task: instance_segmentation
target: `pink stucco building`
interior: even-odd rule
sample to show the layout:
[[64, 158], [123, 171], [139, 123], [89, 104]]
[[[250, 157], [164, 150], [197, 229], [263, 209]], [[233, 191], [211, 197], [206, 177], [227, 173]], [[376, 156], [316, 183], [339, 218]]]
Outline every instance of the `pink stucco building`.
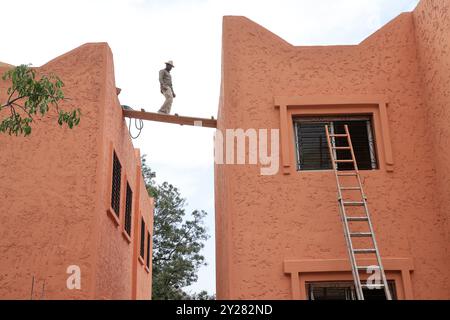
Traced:
[[450, 299], [449, 239], [450, 197], [448, 190], [450, 179], [450, 2], [444, 1], [422, 0], [414, 11], [402, 14], [357, 45], [296, 47], [244, 17], [226, 16], [223, 22], [222, 79], [217, 128], [222, 131], [226, 129], [278, 129], [280, 134], [280, 168], [276, 175], [260, 175], [261, 165], [215, 165], [217, 272], [217, 298], [222, 299], [312, 299], [353, 298], [352, 277], [337, 204], [337, 191], [326, 148], [324, 127], [326, 123], [337, 130], [344, 124], [349, 124], [360, 169], [382, 258], [391, 289], [396, 299]]
[[[33, 123], [33, 133], [27, 137], [0, 135], [0, 263], [0, 299], [151, 299], [151, 238], [153, 231], [153, 199], [148, 196], [142, 176], [139, 150], [134, 149], [124, 120], [115, 85], [113, 59], [110, 48], [104, 43], [84, 45], [55, 59], [36, 69], [38, 75], [54, 72], [65, 82], [64, 94], [70, 99], [61, 104], [61, 108], [80, 108], [82, 115], [80, 125], [72, 130], [58, 126], [56, 112], [50, 111], [49, 115]], [[6, 89], [10, 84], [0, 81], [0, 101], [6, 101]], [[78, 270], [80, 288], [74, 285], [72, 275], [76, 275], [74, 270]], [[1, 74], [12, 66], [1, 64], [0, 69]], [[0, 117], [9, 110], [0, 111]]]
[[[223, 22], [222, 79], [217, 129], [262, 129], [279, 130], [279, 170], [274, 175], [261, 175], [261, 165], [239, 165], [215, 164], [216, 235], [217, 261], [217, 299], [354, 299], [350, 268], [336, 198], [336, 187], [325, 145], [323, 128], [325, 123], [337, 131], [346, 123], [350, 128], [387, 277], [395, 299], [450, 299], [449, 242], [450, 196], [446, 188], [450, 183], [450, 55], [450, 2], [442, 0], [422, 0], [413, 12], [402, 14], [358, 45], [295, 47], [245, 17], [227, 16]], [[57, 126], [55, 113], [34, 123], [32, 136], [22, 138], [0, 135], [0, 235], [0, 299], [151, 299], [151, 240], [153, 225], [153, 200], [147, 194], [141, 172], [139, 151], [133, 148], [124, 120], [115, 85], [112, 53], [106, 43], [84, 45], [36, 69], [39, 75], [54, 71], [65, 83], [65, 93], [70, 99], [61, 107], [81, 107], [81, 124], [73, 130]], [[72, 288], [66, 284], [74, 266], [80, 269], [80, 288]], [[0, 101], [4, 100], [8, 83], [0, 81]], [[12, 66], [0, 63], [0, 74]]]

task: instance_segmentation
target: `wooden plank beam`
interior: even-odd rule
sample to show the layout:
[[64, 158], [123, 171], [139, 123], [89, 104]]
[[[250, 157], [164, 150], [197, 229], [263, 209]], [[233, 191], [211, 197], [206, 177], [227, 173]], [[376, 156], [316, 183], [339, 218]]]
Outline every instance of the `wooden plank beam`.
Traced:
[[172, 115], [163, 114], [159, 113], [147, 112], [143, 111], [127, 110], [123, 109], [123, 116], [125, 117], [146, 120], [162, 122], [184, 125], [199, 126], [213, 128], [217, 128], [217, 120], [211, 119], [192, 117]]

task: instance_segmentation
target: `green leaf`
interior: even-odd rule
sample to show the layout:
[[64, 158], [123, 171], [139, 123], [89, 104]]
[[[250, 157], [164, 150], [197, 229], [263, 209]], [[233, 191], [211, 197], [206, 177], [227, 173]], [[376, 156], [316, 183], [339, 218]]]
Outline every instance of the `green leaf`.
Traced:
[[[31, 133], [31, 126], [29, 125], [32, 121], [32, 116], [39, 114], [41, 116], [46, 115], [52, 107], [58, 109], [58, 102], [65, 100], [62, 88], [64, 84], [58, 76], [53, 74], [36, 77], [36, 71], [28, 65], [23, 64], [8, 70], [2, 75], [2, 79], [11, 82], [11, 86], [6, 91], [8, 96], [14, 93], [3, 107], [0, 104], [0, 109], [8, 107], [14, 110], [13, 115], [5, 119], [1, 120], [0, 125], [0, 132], [17, 135], [21, 134], [28, 135]], [[65, 123], [71, 128], [79, 124], [81, 114], [78, 108], [67, 112], [59, 110], [57, 123], [61, 126]], [[23, 107], [24, 111], [16, 105], [12, 103], [13, 101]], [[29, 115], [29, 117], [22, 119], [23, 114]]]
[[24, 127], [25, 136], [29, 135], [31, 132], [31, 127], [29, 126], [25, 126], [27, 127]]

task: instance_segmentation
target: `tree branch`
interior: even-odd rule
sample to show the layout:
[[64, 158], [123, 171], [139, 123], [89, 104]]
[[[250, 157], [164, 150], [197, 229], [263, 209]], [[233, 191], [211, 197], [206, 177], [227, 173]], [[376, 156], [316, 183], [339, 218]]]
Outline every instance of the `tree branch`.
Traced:
[[16, 90], [16, 88], [14, 88], [14, 89], [9, 96], [7, 100], [7, 104], [11, 99]]
[[8, 100], [6, 104], [2, 106], [2, 108], [5, 107], [10, 106], [15, 102], [21, 99], [25, 98], [25, 96], [22, 96], [15, 98], [12, 100], [11, 101], [9, 97]]
[[12, 104], [16, 106], [21, 108], [29, 117], [29, 118], [33, 119], [33, 118], [29, 112], [22, 106], [14, 102]]
[[172, 256], [175, 252], [181, 245], [182, 241], [186, 238], [186, 236], [190, 234], [191, 231], [194, 226], [193, 224], [187, 231], [188, 232], [185, 232], [181, 238], [175, 246], [175, 248], [169, 252], [167, 260], [171, 260], [172, 258]]

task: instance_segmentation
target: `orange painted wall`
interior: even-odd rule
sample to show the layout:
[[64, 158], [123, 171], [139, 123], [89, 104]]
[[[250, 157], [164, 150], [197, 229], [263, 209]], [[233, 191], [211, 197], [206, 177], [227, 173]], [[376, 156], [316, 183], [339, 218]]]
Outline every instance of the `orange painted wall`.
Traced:
[[[435, 160], [436, 176], [436, 183], [439, 187], [437, 191], [439, 195], [438, 205], [441, 211], [447, 214], [447, 244], [450, 244], [450, 196], [447, 190], [450, 183], [450, 171], [448, 167], [450, 160], [450, 107], [450, 55], [448, 51], [450, 44], [450, 3], [446, 1], [439, 1], [423, 0], [414, 12], [414, 22], [416, 30], [417, 51], [419, 60], [427, 112], [428, 127], [431, 132], [433, 142], [433, 156]], [[447, 245], [447, 256], [450, 256], [450, 246]]]
[[[107, 213], [110, 200], [111, 162], [112, 147], [116, 152], [122, 164], [123, 182], [127, 179], [133, 192], [133, 215], [141, 211], [152, 227], [153, 205], [145, 190], [140, 169], [139, 153], [135, 152], [128, 133], [116, 92], [112, 52], [106, 43], [84, 45], [63, 55], [36, 69], [39, 74], [54, 72], [65, 82], [65, 95], [72, 100], [62, 103], [61, 108], [80, 107], [82, 114], [80, 125], [72, 130], [58, 127], [56, 113], [51, 113], [34, 123], [32, 135], [25, 138], [0, 135], [0, 178], [0, 252], [0, 298], [30, 299], [32, 275], [36, 277], [34, 299], [41, 298], [42, 286], [45, 280], [45, 299], [112, 299], [151, 298], [151, 275], [136, 276], [142, 267], [137, 264], [137, 254], [134, 243], [138, 237], [132, 228], [131, 244], [122, 236], [124, 208], [122, 209], [120, 222], [117, 226]], [[81, 290], [68, 290], [66, 286], [66, 268], [70, 265], [78, 265], [81, 269]], [[0, 82], [1, 101], [6, 100], [7, 83]], [[126, 201], [123, 193], [121, 204]], [[4, 72], [7, 68], [0, 68], [0, 73]]]
[[[288, 147], [290, 166], [281, 169], [275, 176], [260, 176], [260, 165], [215, 165], [217, 297], [221, 299], [300, 299], [305, 297], [304, 282], [318, 280], [351, 277], [342, 227], [338, 212], [335, 178], [331, 171], [297, 172], [295, 168], [295, 151], [291, 118], [295, 112], [310, 110], [319, 114], [334, 112], [368, 112], [369, 108], [380, 109], [387, 104], [385, 121], [380, 120], [375, 130], [381, 141], [377, 141], [380, 170], [361, 172], [380, 249], [389, 278], [396, 280], [399, 298], [418, 299], [449, 299], [448, 210], [439, 171], [448, 173], [445, 160], [435, 151], [440, 149], [435, 132], [444, 132], [438, 126], [431, 131], [434, 121], [427, 121], [433, 109], [428, 107], [430, 96], [439, 101], [440, 110], [444, 109], [447, 86], [429, 88], [427, 77], [429, 66], [426, 56], [433, 56], [433, 65], [446, 80], [449, 76], [449, 69], [437, 68], [441, 65], [439, 39], [449, 37], [448, 27], [449, 13], [443, 1], [432, 6], [424, 0], [416, 13], [403, 13], [357, 46], [329, 46], [295, 47], [245, 17], [226, 16], [223, 22], [222, 74], [221, 94], [218, 115], [218, 129], [244, 128], [288, 129], [280, 141]], [[287, 107], [287, 122], [280, 121], [280, 109], [275, 104], [276, 97], [305, 103], [297, 108], [296, 103]], [[420, 38], [436, 42], [437, 50], [421, 49]], [[432, 15], [440, 15], [440, 29], [430, 20]], [[417, 15], [424, 9], [422, 27], [417, 27]], [[388, 146], [392, 149], [393, 165], [387, 160]], [[375, 101], [376, 105], [364, 105], [358, 102]], [[433, 38], [426, 33], [435, 35], [436, 29], [443, 33]]]
[[[145, 247], [144, 259], [138, 259], [136, 270], [136, 299], [143, 300], [150, 299], [152, 292], [152, 281], [151, 283], [152, 275], [152, 270], [151, 259], [153, 251], [152, 250], [152, 246], [150, 246], [149, 257], [150, 255], [150, 264], [148, 269], [146, 265], [147, 261], [147, 250]], [[153, 198], [151, 198], [152, 201], [145, 206], [146, 207], [141, 208], [141, 214], [143, 215], [146, 227], [146, 232], [150, 232], [150, 238], [153, 234], [153, 209], [154, 207]], [[145, 189], [141, 189], [141, 194], [147, 194]], [[137, 253], [139, 256], [139, 245]], [[147, 247], [147, 240], [146, 240], [145, 245]], [[145, 238], [147, 239], [147, 233]], [[139, 231], [140, 234], [140, 228]]]

